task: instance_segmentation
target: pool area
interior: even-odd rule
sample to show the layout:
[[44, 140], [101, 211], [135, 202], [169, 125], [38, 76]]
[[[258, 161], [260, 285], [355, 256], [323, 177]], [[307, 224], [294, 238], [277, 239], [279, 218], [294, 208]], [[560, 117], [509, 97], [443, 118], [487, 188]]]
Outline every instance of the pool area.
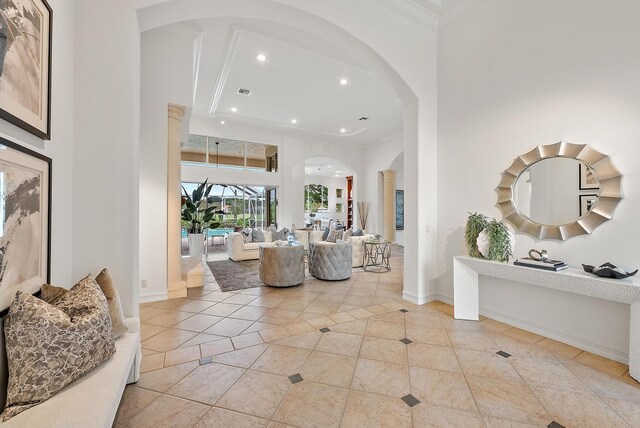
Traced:
[[[230, 233], [235, 229], [231, 228], [218, 228], [216, 229], [208, 229], [207, 233], [208, 238], [224, 236]], [[182, 229], [182, 238], [185, 239], [187, 238], [187, 233], [186, 229]]]

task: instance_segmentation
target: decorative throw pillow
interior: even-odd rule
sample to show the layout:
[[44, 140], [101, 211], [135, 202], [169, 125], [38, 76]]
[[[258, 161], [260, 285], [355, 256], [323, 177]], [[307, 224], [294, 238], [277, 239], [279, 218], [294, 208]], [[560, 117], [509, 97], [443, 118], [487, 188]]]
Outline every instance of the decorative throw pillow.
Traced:
[[326, 239], [324, 240], [327, 242], [331, 242], [335, 243], [337, 240], [337, 233], [335, 230], [331, 230], [333, 231], [330, 231]]
[[273, 233], [273, 239], [274, 241], [281, 240], [287, 240], [287, 236], [289, 232], [290, 231], [286, 228], [282, 228], [280, 231], [274, 232]]
[[62, 296], [68, 292], [68, 289], [48, 284], [43, 284], [41, 288], [41, 293], [40, 298], [46, 302], [51, 303], [58, 298]]
[[251, 243], [252, 241], [252, 229], [248, 228], [242, 230], [243, 242], [246, 243]]
[[326, 227], [322, 236], [322, 241], [326, 241], [328, 236], [330, 232], [330, 228], [328, 227]]
[[104, 268], [95, 279], [100, 288], [107, 299], [112, 324], [113, 336], [114, 340], [127, 332], [127, 328], [117, 288], [115, 287], [107, 269]]
[[347, 240], [349, 237], [353, 236], [353, 230], [352, 228], [348, 228], [345, 232], [343, 236], [343, 240]]
[[358, 230], [354, 232], [352, 236], [364, 236], [364, 231], [363, 233], [362, 229], [358, 229]]
[[4, 327], [9, 377], [4, 421], [50, 398], [66, 386], [110, 358], [116, 352], [107, 300], [94, 279], [88, 275], [65, 294], [57, 299], [53, 305], [28, 294], [18, 291], [10, 308]]
[[252, 242], [265, 242], [265, 237], [263, 231], [258, 229], [252, 229]]

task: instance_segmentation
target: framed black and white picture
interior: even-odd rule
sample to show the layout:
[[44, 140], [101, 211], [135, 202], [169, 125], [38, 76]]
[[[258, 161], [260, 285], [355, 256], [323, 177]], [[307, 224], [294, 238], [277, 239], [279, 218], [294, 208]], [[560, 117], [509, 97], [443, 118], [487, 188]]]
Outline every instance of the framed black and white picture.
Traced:
[[396, 230], [404, 230], [404, 190], [396, 190]]
[[39, 291], [42, 285], [49, 281], [50, 273], [51, 159], [0, 137], [0, 311], [9, 307], [17, 291], [21, 291], [33, 294]]
[[579, 194], [580, 217], [586, 214], [594, 207], [596, 203], [598, 198], [598, 194], [584, 194], [580, 195]]
[[5, 120], [45, 140], [50, 139], [50, 102], [52, 10], [45, 0], [0, 0], [0, 118]]
[[579, 163], [579, 189], [584, 190], [599, 189], [599, 183], [596, 175], [593, 170], [586, 165], [587, 164]]

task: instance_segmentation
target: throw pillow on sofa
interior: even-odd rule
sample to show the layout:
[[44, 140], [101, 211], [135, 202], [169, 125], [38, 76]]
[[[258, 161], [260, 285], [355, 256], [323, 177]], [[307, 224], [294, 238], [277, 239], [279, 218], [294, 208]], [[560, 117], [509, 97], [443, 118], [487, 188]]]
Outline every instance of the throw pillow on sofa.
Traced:
[[330, 231], [326, 239], [325, 240], [326, 242], [330, 242], [335, 243], [337, 240], [337, 233], [335, 230], [331, 230], [333, 231]]
[[4, 326], [9, 377], [4, 421], [50, 398], [69, 384], [90, 371], [111, 357], [115, 352], [115, 344], [112, 335], [112, 328], [107, 300], [92, 276], [87, 276], [52, 304], [25, 293], [18, 291], [11, 305]]
[[[96, 282], [107, 299], [112, 324], [113, 338], [115, 339], [119, 337], [127, 331], [126, 323], [117, 289], [113, 284], [112, 280], [106, 268], [104, 268], [95, 279]], [[46, 302], [54, 304], [58, 298], [66, 294], [70, 290], [48, 284], [44, 284], [41, 288], [41, 294], [40, 298]]]
[[362, 229], [358, 229], [358, 230], [354, 232], [352, 236], [364, 236], [364, 233]]
[[326, 227], [322, 236], [322, 241], [326, 241], [328, 236], [329, 236], [330, 230], [330, 228], [328, 227]]
[[252, 232], [252, 242], [265, 242], [265, 237], [263, 231], [258, 229], [253, 229]]
[[352, 228], [348, 228], [344, 233], [342, 240], [347, 240], [349, 237], [353, 236], [353, 230]]
[[283, 228], [279, 231], [273, 232], [273, 241], [281, 240], [283, 241], [287, 240], [287, 236], [289, 232], [290, 231], [286, 228]]

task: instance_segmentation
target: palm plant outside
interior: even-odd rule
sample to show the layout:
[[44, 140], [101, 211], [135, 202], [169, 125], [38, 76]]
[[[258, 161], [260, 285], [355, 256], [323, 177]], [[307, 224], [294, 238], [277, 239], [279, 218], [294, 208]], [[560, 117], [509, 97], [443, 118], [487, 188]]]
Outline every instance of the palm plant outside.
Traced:
[[213, 186], [206, 181], [200, 184], [190, 195], [183, 186], [182, 211], [182, 219], [183, 225], [190, 234], [199, 233], [206, 229], [214, 229], [220, 227], [219, 215], [224, 213], [217, 204], [222, 202], [221, 198], [217, 196], [209, 196]]

